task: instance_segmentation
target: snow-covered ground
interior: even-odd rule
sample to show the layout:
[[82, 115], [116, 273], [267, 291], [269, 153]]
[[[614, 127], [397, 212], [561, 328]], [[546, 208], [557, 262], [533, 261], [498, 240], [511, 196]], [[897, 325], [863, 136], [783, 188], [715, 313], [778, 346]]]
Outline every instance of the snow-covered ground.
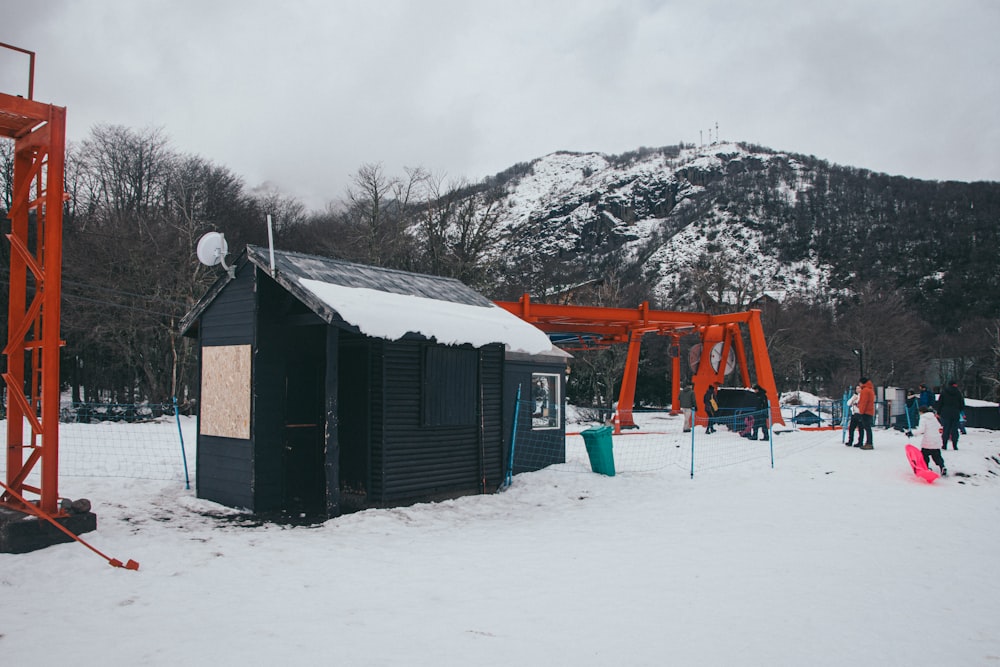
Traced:
[[22, 555], [0, 554], [0, 653], [4, 664], [199, 665], [321, 664], [340, 665], [986, 665], [1000, 662], [1000, 580], [995, 571], [1000, 553], [1000, 432], [970, 429], [957, 450], [944, 453], [951, 475], [929, 485], [912, 475], [903, 452], [905, 434], [877, 429], [872, 452], [842, 446], [838, 431], [794, 431], [775, 436], [775, 467], [766, 458], [700, 472], [692, 479], [682, 465], [606, 477], [569, 464], [518, 476], [504, 493], [343, 516], [317, 526], [295, 527], [232, 520], [233, 511], [199, 499], [182, 482], [71, 476], [59, 481], [62, 496], [92, 499], [99, 529], [83, 537], [114, 559], [139, 561], [139, 571], [113, 568], [79, 544], [65, 544]]

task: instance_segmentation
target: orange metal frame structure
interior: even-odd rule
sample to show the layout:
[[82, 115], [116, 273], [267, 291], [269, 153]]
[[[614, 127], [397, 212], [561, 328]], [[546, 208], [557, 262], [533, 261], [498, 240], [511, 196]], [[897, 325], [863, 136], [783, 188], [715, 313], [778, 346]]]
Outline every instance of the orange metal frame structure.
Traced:
[[752, 386], [741, 325], [745, 325], [749, 334], [756, 380], [766, 391], [771, 404], [772, 423], [783, 424], [773, 374], [758, 310], [716, 315], [650, 309], [647, 301], [635, 309], [543, 304], [533, 302], [526, 293], [516, 302], [495, 302], [499, 306], [548, 333], [566, 337], [559, 344], [570, 349], [592, 348], [621, 344], [628, 344], [625, 368], [620, 389], [617, 414], [621, 428], [636, 427], [632, 414], [642, 338], [647, 332], [670, 336], [672, 343], [672, 411], [679, 412], [681, 365], [678, 342], [686, 335], [699, 335], [701, 343], [699, 362], [693, 380], [700, 415], [705, 416], [702, 398], [710, 383], [722, 384], [727, 374], [727, 360], [734, 358], [739, 370], [742, 387]]
[[[60, 357], [60, 317], [66, 109], [33, 101], [34, 52], [0, 43], [2, 47], [30, 55], [28, 98], [0, 93], [0, 137], [14, 140], [13, 190], [9, 216], [11, 253], [7, 343], [3, 351], [7, 362], [3, 376], [6, 386], [7, 411], [6, 483], [0, 499], [1, 506], [23, 511], [28, 503], [37, 503], [37, 508], [53, 516], [61, 516], [58, 491]], [[40, 469], [38, 486], [28, 483], [27, 479], [37, 465]]]

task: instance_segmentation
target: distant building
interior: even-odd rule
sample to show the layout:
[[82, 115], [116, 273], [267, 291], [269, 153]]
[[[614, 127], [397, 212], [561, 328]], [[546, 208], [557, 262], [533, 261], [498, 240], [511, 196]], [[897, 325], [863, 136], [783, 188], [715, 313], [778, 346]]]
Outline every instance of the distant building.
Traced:
[[787, 290], [763, 290], [765, 291], [755, 292], [749, 294], [736, 291], [723, 291], [721, 301], [713, 301], [713, 305], [730, 307], [739, 310], [759, 309], [769, 304], [779, 304], [783, 303], [787, 296]]

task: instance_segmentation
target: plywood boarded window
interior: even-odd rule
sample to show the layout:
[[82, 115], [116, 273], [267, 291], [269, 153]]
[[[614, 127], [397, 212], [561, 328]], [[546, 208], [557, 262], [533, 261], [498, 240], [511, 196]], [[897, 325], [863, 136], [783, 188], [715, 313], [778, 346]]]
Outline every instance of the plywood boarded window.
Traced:
[[251, 345], [236, 345], [232, 346], [207, 346], [202, 349], [201, 403], [200, 416], [200, 433], [206, 435], [242, 439], [250, 439], [251, 383]]

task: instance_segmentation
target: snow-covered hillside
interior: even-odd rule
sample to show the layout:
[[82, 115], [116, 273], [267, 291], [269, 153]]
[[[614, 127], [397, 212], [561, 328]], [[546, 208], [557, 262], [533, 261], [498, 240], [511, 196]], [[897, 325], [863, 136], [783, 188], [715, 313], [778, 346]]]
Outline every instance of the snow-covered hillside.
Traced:
[[708, 146], [643, 150], [624, 156], [559, 152], [534, 160], [527, 172], [506, 182], [508, 216], [501, 231], [509, 239], [502, 251], [506, 256], [539, 255], [588, 266], [594, 274], [611, 271], [641, 275], [651, 283], [660, 303], [673, 303], [683, 295], [682, 279], [708, 258], [734, 272], [728, 282], [739, 286], [739, 298], [751, 299], [766, 291], [814, 293], [827, 285], [829, 267], [809, 256], [795, 262], [779, 261], [760, 226], [759, 202], [748, 202], [748, 207], [733, 207], [728, 199], [715, 196], [722, 183], [741, 174], [766, 174], [773, 197], [793, 206], [800, 194], [812, 187], [811, 181], [800, 176], [805, 169], [794, 157], [780, 153], [753, 151], [738, 143], [719, 143]]

